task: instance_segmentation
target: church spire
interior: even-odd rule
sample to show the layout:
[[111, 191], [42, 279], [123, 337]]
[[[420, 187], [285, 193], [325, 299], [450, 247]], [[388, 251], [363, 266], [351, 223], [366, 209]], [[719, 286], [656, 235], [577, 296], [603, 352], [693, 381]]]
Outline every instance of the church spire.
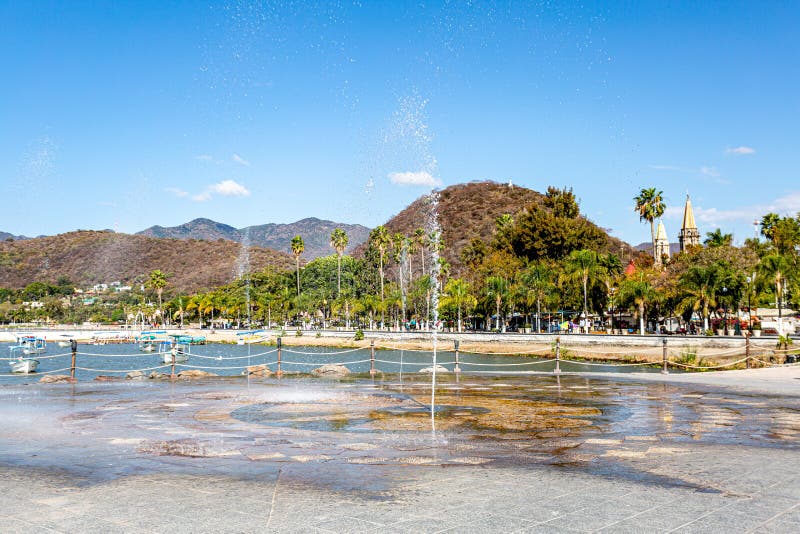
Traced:
[[686, 202], [684, 211], [683, 222], [679, 237], [680, 248], [681, 252], [685, 252], [690, 247], [700, 245], [700, 234], [695, 222], [691, 201], [687, 192]]
[[655, 265], [661, 265], [670, 258], [670, 247], [665, 228], [663, 222], [660, 221], [657, 230], [655, 242]]

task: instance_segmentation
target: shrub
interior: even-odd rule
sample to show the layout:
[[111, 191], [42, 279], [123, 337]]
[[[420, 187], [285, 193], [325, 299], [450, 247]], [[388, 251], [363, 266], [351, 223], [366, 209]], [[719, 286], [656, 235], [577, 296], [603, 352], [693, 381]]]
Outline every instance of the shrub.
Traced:
[[356, 341], [360, 341], [364, 339], [364, 334], [362, 330], [360, 329], [358, 329], [355, 333], [354, 340]]

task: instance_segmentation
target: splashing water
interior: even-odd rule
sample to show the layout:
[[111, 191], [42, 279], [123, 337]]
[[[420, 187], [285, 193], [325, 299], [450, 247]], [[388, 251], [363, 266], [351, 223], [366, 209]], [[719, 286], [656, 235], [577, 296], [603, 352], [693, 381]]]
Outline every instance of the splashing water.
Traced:
[[242, 237], [239, 255], [236, 262], [236, 279], [243, 279], [246, 275], [245, 284], [245, 299], [247, 318], [247, 325], [251, 323], [250, 288], [250, 279], [249, 275], [250, 267], [250, 257], [249, 253], [250, 243], [249, 226], [245, 231]]
[[439, 248], [441, 237], [441, 229], [438, 218], [438, 210], [439, 194], [437, 190], [433, 190], [429, 196], [427, 225], [427, 229], [430, 236], [430, 253], [431, 263], [430, 272], [432, 288], [431, 293], [431, 305], [433, 329], [432, 334], [432, 361], [431, 404], [431, 428], [435, 438], [435, 397], [437, 354], [437, 338], [439, 317], [438, 312], [438, 306], [440, 290], [439, 285], [440, 264], [439, 259]]

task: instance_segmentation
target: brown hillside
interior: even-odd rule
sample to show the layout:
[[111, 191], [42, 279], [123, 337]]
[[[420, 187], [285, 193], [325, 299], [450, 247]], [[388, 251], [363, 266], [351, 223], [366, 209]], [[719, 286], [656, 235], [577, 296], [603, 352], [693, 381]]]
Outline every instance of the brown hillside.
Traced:
[[[109, 232], [79, 231], [22, 241], [0, 243], [0, 287], [21, 288], [34, 281], [55, 282], [59, 276], [66, 276], [79, 286], [118, 281], [128, 284], [145, 280], [149, 272], [158, 268], [168, 274], [169, 289], [180, 291], [194, 291], [222, 285], [233, 280], [241, 248], [238, 243], [224, 240], [210, 241], [163, 239]], [[269, 249], [250, 246], [250, 270], [258, 270], [270, 265], [283, 269], [290, 269], [295, 265], [292, 256]]]
[[[488, 181], [483, 181], [449, 186], [439, 193], [439, 219], [445, 243], [445, 258], [450, 263], [452, 273], [457, 275], [462, 270], [461, 253], [464, 248], [473, 239], [478, 237], [488, 244], [493, 238], [497, 218], [504, 214], [516, 215], [527, 206], [541, 203], [544, 195], [531, 189]], [[384, 224], [393, 233], [399, 232], [411, 236], [416, 228], [425, 228], [429, 202], [428, 197], [422, 196]], [[608, 250], [620, 256], [626, 261], [631, 257], [632, 247], [609, 235]]]
[[[475, 237], [479, 237], [488, 243], [492, 238], [495, 227], [495, 219], [504, 214], [515, 214], [528, 204], [541, 202], [543, 195], [530, 189], [487, 181], [454, 185], [446, 188], [439, 192], [439, 219], [445, 244], [445, 258], [450, 263], [453, 273], [458, 273], [462, 265], [460, 258], [462, 249]], [[429, 201], [427, 196], [422, 196], [392, 218], [385, 224], [391, 233], [403, 233], [411, 236], [416, 228], [426, 228]]]

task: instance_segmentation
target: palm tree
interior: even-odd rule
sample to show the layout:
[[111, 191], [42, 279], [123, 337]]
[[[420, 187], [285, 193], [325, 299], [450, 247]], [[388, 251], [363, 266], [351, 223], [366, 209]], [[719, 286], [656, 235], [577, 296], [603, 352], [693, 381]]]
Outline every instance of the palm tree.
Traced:
[[[370, 240], [372, 244], [379, 252], [379, 271], [381, 295], [381, 301], [384, 301], [384, 274], [383, 270], [384, 262], [384, 257], [386, 250], [390, 243], [390, 239], [388, 230], [383, 224], [373, 229], [370, 235]], [[383, 326], [385, 318], [383, 309], [381, 312], [381, 326]]]
[[427, 234], [423, 228], [417, 228], [414, 232], [414, 239], [420, 251], [421, 267], [421, 275], [425, 276], [425, 249], [427, 246]]
[[719, 228], [714, 231], [705, 233], [707, 237], [704, 241], [704, 244], [709, 247], [731, 246], [733, 241], [733, 234], [723, 234]]
[[297, 295], [300, 296], [300, 286], [299, 263], [299, 259], [300, 255], [304, 252], [304, 242], [301, 236], [297, 235], [292, 238], [290, 246], [292, 252], [295, 257], [296, 265], [296, 273]]
[[645, 324], [646, 320], [645, 313], [647, 304], [653, 300], [656, 296], [655, 290], [647, 280], [642, 276], [639, 280], [631, 279], [626, 280], [622, 285], [621, 290], [621, 298], [636, 306], [640, 325], [640, 334], [645, 334]]
[[583, 314], [587, 321], [589, 317], [588, 310], [588, 285], [602, 275], [605, 271], [596, 252], [586, 249], [571, 252], [567, 258], [564, 267], [565, 270], [564, 275], [567, 280], [572, 281], [580, 281], [582, 286], [583, 294]]
[[339, 228], [337, 228], [332, 231], [330, 239], [330, 246], [335, 249], [337, 256], [337, 297], [341, 296], [341, 258], [348, 244], [349, 239], [345, 231]]
[[645, 220], [649, 222], [651, 231], [651, 239], [653, 247], [653, 256], [657, 264], [660, 263], [660, 258], [656, 257], [656, 251], [654, 221], [663, 215], [666, 207], [662, 197], [663, 191], [657, 191], [656, 188], [643, 188], [640, 192], [634, 199], [636, 203], [635, 210], [639, 215], [640, 221]]
[[443, 306], [454, 306], [457, 310], [457, 331], [462, 332], [462, 309], [468, 310], [477, 306], [477, 299], [472, 295], [469, 283], [463, 279], [457, 278], [449, 280], [444, 289], [443, 298], [441, 304]]
[[710, 307], [716, 306], [716, 289], [718, 282], [717, 270], [712, 267], [692, 266], [682, 276], [679, 283], [679, 287], [683, 296], [678, 305], [678, 310], [685, 310], [700, 311], [703, 317], [703, 327], [704, 331], [709, 331], [709, 313]]
[[507, 297], [508, 291], [508, 283], [505, 278], [497, 276], [491, 276], [486, 279], [485, 291], [488, 298], [493, 299], [496, 306], [496, 327], [499, 332], [501, 330], [500, 321], [500, 309], [502, 301]]
[[778, 254], [773, 254], [763, 257], [759, 266], [761, 273], [775, 285], [776, 295], [776, 302], [778, 310], [778, 315], [779, 335], [783, 335], [782, 326], [782, 297], [786, 286], [788, 273], [790, 272], [791, 266], [785, 256]]
[[522, 275], [523, 284], [528, 288], [526, 298], [529, 304], [535, 301], [537, 310], [536, 333], [541, 332], [541, 301], [549, 295], [553, 288], [555, 275], [552, 269], [546, 264], [542, 262], [535, 262], [530, 265]]
[[155, 290], [157, 292], [159, 313], [162, 313], [162, 293], [167, 283], [166, 281], [167, 275], [160, 270], [157, 269], [150, 272], [148, 282], [149, 287]]

